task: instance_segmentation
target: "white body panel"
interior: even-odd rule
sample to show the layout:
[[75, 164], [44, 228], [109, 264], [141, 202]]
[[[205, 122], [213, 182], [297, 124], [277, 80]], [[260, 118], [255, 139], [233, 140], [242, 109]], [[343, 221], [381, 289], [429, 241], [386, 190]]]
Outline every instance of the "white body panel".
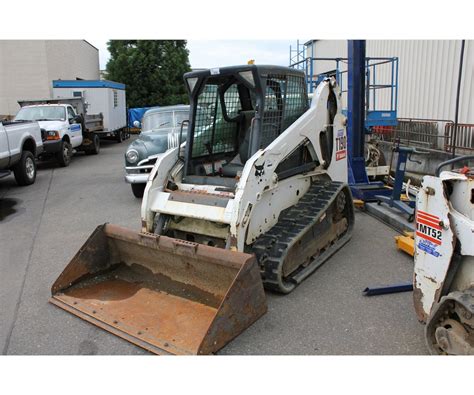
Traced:
[[40, 127], [37, 122], [27, 123], [22, 123], [6, 125], [4, 126], [0, 121], [0, 165], [1, 163], [0, 169], [9, 167], [15, 163], [11, 163], [14, 158], [18, 158], [21, 153], [24, 142], [28, 139], [33, 139], [36, 144], [36, 151], [37, 153], [41, 152], [43, 146]]
[[[103, 119], [104, 131], [109, 132], [121, 129], [126, 127], [126, 97], [125, 90], [106, 87], [99, 87], [95, 88], [87, 87], [77, 87], [71, 88], [55, 87], [53, 90], [53, 98], [70, 98], [74, 96], [74, 92], [81, 92], [84, 99], [87, 105], [87, 113], [92, 115], [102, 113]], [[117, 95], [117, 102], [114, 101], [114, 95]]]
[[205, 219], [214, 222], [230, 224], [233, 205], [233, 200], [230, 199], [226, 207], [218, 207], [186, 202], [178, 202], [170, 200], [169, 199], [170, 194], [165, 192], [161, 192], [150, 208], [154, 212], [159, 212], [163, 214], [167, 214], [198, 219]]
[[[422, 187], [417, 197], [417, 230], [415, 238], [415, 256], [414, 291], [415, 305], [419, 318], [424, 321], [429, 317], [434, 306], [439, 302], [443, 292], [464, 291], [474, 285], [474, 228], [472, 194], [474, 187], [474, 180], [464, 175], [455, 172], [445, 171], [438, 177], [424, 176]], [[448, 291], [444, 286], [453, 262], [453, 255], [457, 245], [461, 259], [455, 275]], [[444, 182], [449, 182], [453, 189], [448, 198]]]
[[150, 174], [148, 180], [144, 193], [141, 208], [142, 230], [150, 232], [151, 231], [155, 214], [151, 209], [151, 208], [159, 198], [159, 196], [164, 190], [166, 181], [171, 170], [175, 166], [178, 159], [178, 147], [170, 149], [158, 157]]
[[[310, 107], [305, 113], [264, 149], [259, 150], [246, 162], [234, 193], [216, 191], [216, 187], [208, 185], [187, 185], [181, 184], [182, 171], [173, 168], [178, 160], [178, 148], [169, 150], [158, 159], [149, 177], [143, 198], [141, 212], [143, 230], [151, 232], [155, 214], [181, 215], [230, 225], [230, 233], [229, 237], [230, 247], [242, 252], [246, 243], [252, 243], [259, 235], [268, 231], [276, 222], [282, 210], [295, 204], [306, 192], [310, 184], [310, 177], [318, 175], [325, 175], [336, 181], [347, 182], [347, 154], [345, 144], [347, 139], [344, 116], [340, 113], [341, 109], [337, 87], [335, 91], [339, 107], [333, 123], [334, 139], [340, 139], [337, 150], [335, 142], [330, 166], [326, 168], [323, 163], [311, 172], [302, 175], [298, 174], [281, 181], [277, 180], [276, 167], [299, 146], [305, 142], [315, 151], [317, 157], [322, 163], [322, 155], [319, 142], [320, 132], [324, 130], [328, 122], [327, 102], [330, 91], [329, 81], [327, 81], [319, 85]], [[193, 207], [188, 209], [169, 201], [169, 193], [163, 190], [169, 178], [177, 184], [180, 191], [187, 190], [197, 191], [232, 199], [225, 208], [209, 207]]]

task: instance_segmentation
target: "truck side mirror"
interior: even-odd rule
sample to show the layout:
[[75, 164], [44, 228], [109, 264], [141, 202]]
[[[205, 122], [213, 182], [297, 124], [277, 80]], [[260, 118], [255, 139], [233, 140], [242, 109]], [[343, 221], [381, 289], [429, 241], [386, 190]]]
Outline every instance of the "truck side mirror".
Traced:
[[133, 123], [133, 126], [136, 128], [140, 128], [141, 125], [139, 121], [137, 120], [136, 119]]
[[83, 119], [81, 115], [77, 115], [73, 118], [74, 122], [78, 123], [82, 123]]

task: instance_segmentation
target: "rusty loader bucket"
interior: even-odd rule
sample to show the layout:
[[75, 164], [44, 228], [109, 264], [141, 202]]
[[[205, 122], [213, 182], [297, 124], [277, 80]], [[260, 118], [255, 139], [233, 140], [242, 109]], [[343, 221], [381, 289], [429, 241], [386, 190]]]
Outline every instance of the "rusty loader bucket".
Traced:
[[252, 255], [225, 250], [162, 236], [139, 233], [114, 225], [106, 224], [97, 228], [54, 283], [50, 302], [82, 318], [135, 344], [157, 354], [209, 354], [217, 351], [248, 327], [266, 312], [266, 301], [257, 263]]

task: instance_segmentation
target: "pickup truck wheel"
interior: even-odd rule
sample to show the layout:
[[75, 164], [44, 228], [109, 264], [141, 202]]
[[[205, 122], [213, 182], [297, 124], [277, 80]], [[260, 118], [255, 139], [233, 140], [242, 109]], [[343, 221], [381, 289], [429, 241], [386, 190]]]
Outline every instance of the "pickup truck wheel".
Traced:
[[116, 139], [118, 143], [121, 143], [123, 140], [123, 132], [124, 131], [120, 130], [116, 132]]
[[14, 169], [14, 174], [16, 181], [18, 185], [23, 186], [30, 185], [34, 183], [36, 178], [36, 164], [34, 156], [30, 151], [23, 151], [19, 162], [15, 165]]
[[146, 184], [142, 183], [138, 183], [140, 184], [131, 184], [132, 191], [134, 196], [137, 198], [142, 198], [144, 194], [144, 189], [145, 191]]
[[61, 167], [65, 167], [69, 166], [71, 160], [72, 154], [72, 145], [66, 141], [63, 140], [61, 143], [61, 147], [59, 152], [57, 154], [57, 159]]
[[94, 134], [93, 138], [93, 142], [91, 146], [86, 152], [86, 154], [91, 155], [95, 155], [99, 154], [100, 150], [100, 139], [98, 135], [96, 134]]

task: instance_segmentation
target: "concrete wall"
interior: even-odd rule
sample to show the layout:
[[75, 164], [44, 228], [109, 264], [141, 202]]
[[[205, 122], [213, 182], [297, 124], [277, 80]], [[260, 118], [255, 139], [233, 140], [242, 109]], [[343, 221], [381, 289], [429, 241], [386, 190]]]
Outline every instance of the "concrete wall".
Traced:
[[59, 79], [74, 79], [79, 78], [87, 80], [100, 80], [100, 74], [98, 50], [86, 41], [82, 40], [63, 40], [59, 41], [46, 41], [46, 55], [48, 62], [48, 77], [51, 87], [51, 81]]
[[[426, 175], [434, 175], [437, 167], [439, 164], [452, 158], [452, 154], [450, 153], [433, 150], [421, 149], [420, 150], [429, 152], [426, 154], [413, 154], [411, 158], [422, 163], [418, 163], [411, 161], [407, 161], [406, 170], [406, 175], [418, 184], [420, 184], [423, 176]], [[392, 143], [382, 141], [378, 143], [379, 149], [383, 152], [388, 166], [392, 157], [391, 171], [393, 175], [395, 173], [398, 157], [398, 153], [392, 153]], [[474, 166], [474, 161], [467, 162], [470, 166]], [[463, 166], [462, 163], [454, 167], [459, 168]], [[449, 170], [449, 166], [444, 169]], [[455, 156], [462, 156], [460, 154]]]
[[84, 40], [0, 40], [0, 115], [15, 115], [19, 108], [17, 101], [23, 99], [48, 98], [52, 97], [52, 79], [99, 79], [99, 58], [97, 49]]
[[43, 97], [49, 97], [49, 86], [47, 80], [47, 65], [45, 45], [45, 41], [25, 41], [10, 40], [6, 41], [0, 41], [0, 115], [14, 115], [17, 111], [19, 107], [15, 100], [24, 98]]

